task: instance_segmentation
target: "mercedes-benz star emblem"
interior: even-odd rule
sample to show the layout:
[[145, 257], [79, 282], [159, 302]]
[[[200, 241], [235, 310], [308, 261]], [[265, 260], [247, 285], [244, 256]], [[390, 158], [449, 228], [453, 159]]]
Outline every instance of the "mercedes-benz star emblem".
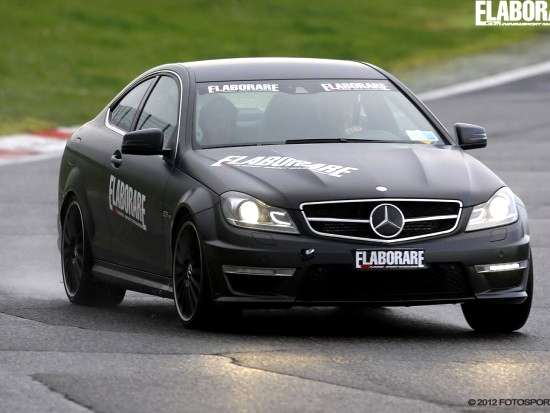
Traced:
[[404, 216], [401, 210], [393, 204], [384, 203], [375, 207], [370, 214], [370, 224], [374, 232], [379, 236], [383, 238], [391, 238], [400, 234], [403, 229], [405, 222]]

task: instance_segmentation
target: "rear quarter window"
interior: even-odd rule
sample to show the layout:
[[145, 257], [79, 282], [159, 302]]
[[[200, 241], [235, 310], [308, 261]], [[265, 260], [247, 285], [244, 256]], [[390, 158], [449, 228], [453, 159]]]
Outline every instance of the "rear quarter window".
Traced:
[[148, 79], [135, 87], [128, 92], [126, 94], [116, 105], [111, 111], [109, 119], [110, 124], [124, 131], [128, 131], [132, 128], [133, 122], [138, 110], [140, 104], [144, 96], [154, 79]]

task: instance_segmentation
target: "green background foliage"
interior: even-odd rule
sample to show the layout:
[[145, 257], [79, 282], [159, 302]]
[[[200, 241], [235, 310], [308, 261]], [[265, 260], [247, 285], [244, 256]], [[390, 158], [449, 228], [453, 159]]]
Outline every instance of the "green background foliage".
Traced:
[[485, 51], [533, 36], [538, 28], [475, 28], [474, 23], [474, 0], [385, 0], [317, 1], [297, 0], [242, 1], [234, 0], [207, 1], [143, 0], [45, 0], [39, 1], [3, 0], [0, 4], [2, 50], [0, 56], [0, 132], [38, 128], [56, 124], [76, 124], [92, 117], [129, 81], [149, 67], [168, 62], [242, 56], [289, 56], [322, 57], [365, 60], [391, 70], [401, 70], [421, 65], [429, 65], [454, 56]]

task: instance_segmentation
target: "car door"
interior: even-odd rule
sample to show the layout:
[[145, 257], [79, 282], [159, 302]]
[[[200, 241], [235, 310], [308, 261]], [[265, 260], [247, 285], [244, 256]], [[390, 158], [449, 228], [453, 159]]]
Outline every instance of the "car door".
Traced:
[[102, 260], [109, 261], [113, 259], [111, 244], [110, 218], [111, 212], [108, 205], [108, 186], [113, 168], [111, 158], [114, 152], [120, 148], [123, 134], [131, 129], [138, 112], [139, 107], [149, 89], [153, 85], [155, 78], [144, 80], [129, 90], [113, 103], [107, 111], [102, 113], [96, 122], [91, 122], [83, 127], [83, 131], [79, 136], [78, 145], [83, 158], [79, 161], [82, 165], [82, 178], [93, 223], [93, 232], [92, 245], [94, 253], [94, 258]]
[[[165, 184], [173, 169], [170, 155], [121, 155], [120, 164], [113, 173], [110, 184], [110, 191], [115, 194], [115, 199], [124, 199], [126, 210], [111, 215], [112, 248], [117, 257], [117, 263], [126, 267], [150, 273], [162, 275], [165, 271], [164, 258], [164, 241], [166, 228], [163, 217], [163, 203]], [[164, 75], [159, 77], [143, 103], [132, 130], [157, 128], [163, 131], [166, 150], [171, 144], [175, 147], [176, 135], [178, 131], [180, 91], [179, 83], [170, 75]], [[134, 209], [134, 213], [128, 214], [128, 210]]]

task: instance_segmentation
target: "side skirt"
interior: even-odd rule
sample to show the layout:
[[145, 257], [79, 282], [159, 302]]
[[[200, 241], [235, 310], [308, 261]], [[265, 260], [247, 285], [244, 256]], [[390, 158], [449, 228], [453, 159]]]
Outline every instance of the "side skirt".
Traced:
[[99, 280], [105, 282], [119, 285], [129, 290], [168, 298], [172, 298], [173, 294], [171, 279], [166, 277], [120, 266], [102, 261], [96, 261], [92, 268], [93, 275]]

